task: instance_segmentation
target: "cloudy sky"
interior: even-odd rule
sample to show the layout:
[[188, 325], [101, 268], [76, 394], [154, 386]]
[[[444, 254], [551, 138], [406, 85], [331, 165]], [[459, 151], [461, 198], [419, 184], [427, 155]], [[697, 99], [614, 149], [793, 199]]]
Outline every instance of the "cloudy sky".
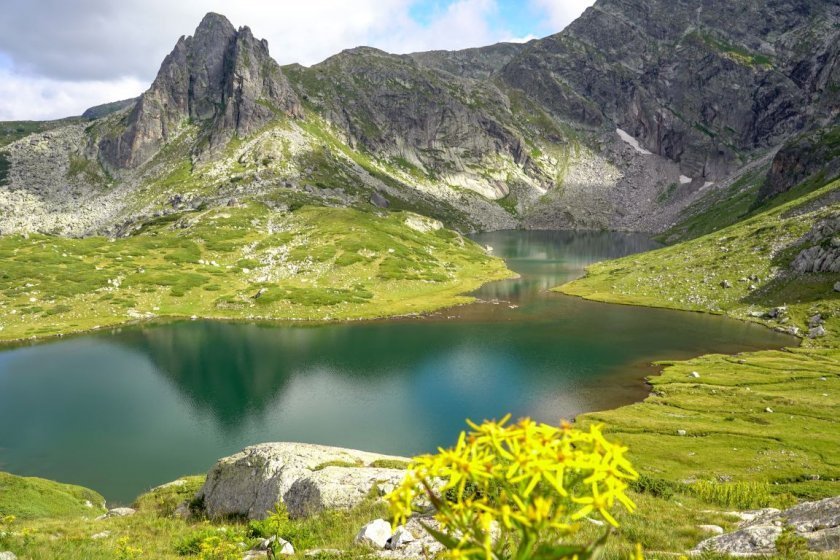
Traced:
[[558, 32], [595, 0], [240, 0], [236, 2], [211, 0], [0, 0], [0, 120], [47, 119], [79, 114], [91, 105], [137, 96], [149, 86], [164, 56], [169, 52], [180, 35], [189, 35], [208, 10], [226, 14], [235, 26], [250, 25], [256, 37], [268, 39], [271, 53], [281, 64], [297, 62], [310, 66], [343, 49], [366, 44], [398, 53], [435, 49], [453, 49], [485, 45], [500, 41], [521, 41]]

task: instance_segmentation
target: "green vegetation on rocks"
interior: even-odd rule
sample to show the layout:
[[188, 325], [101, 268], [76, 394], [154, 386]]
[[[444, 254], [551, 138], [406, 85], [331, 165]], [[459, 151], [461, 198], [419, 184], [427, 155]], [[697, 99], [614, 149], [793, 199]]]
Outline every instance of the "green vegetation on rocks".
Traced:
[[70, 333], [154, 318], [202, 318], [264, 320], [345, 320], [419, 313], [471, 301], [465, 294], [485, 282], [511, 275], [501, 260], [490, 257], [476, 244], [426, 218], [402, 212], [377, 214], [348, 209], [306, 206], [294, 211], [276, 210], [256, 201], [235, 206], [177, 213], [152, 220], [133, 236], [113, 239], [98, 237], [72, 239], [40, 235], [0, 237], [0, 256], [5, 264], [0, 272], [0, 341]]

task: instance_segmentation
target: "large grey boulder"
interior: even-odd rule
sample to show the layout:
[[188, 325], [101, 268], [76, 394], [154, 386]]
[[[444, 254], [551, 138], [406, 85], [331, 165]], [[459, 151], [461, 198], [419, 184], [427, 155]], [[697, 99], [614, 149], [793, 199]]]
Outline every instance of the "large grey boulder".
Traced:
[[774, 510], [756, 516], [744, 522], [735, 532], [717, 536], [704, 540], [695, 549], [695, 553], [707, 550], [734, 555], [751, 555], [772, 554], [776, 552], [775, 542], [785, 526], [791, 526], [798, 535], [806, 539], [810, 550], [819, 551], [840, 550], [840, 496], [813, 502], [807, 502], [781, 512]]
[[409, 461], [404, 458], [320, 445], [293, 443], [266, 443], [249, 447], [234, 455], [219, 460], [209, 472], [205, 483], [197, 496], [203, 503], [208, 517], [242, 516], [251, 519], [263, 519], [280, 503], [284, 503], [291, 517], [304, 517], [329, 508], [350, 508], [361, 503], [373, 493], [383, 494], [393, 489], [402, 479], [405, 473], [402, 469], [376, 468], [370, 465], [378, 460]]
[[0, 552], [0, 560], [17, 560], [17, 556], [13, 553], [8, 551], [4, 552]]

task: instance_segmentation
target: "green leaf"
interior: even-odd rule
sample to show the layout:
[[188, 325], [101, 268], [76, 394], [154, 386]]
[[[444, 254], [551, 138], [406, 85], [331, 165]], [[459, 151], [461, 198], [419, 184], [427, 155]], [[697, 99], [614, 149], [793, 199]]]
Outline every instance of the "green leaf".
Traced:
[[553, 545], [543, 544], [534, 551], [531, 556], [531, 560], [560, 560], [572, 558], [576, 556], [579, 560], [588, 560], [591, 556], [592, 552], [585, 547], [574, 545]]
[[452, 550], [458, 547], [459, 543], [455, 538], [434, 529], [422, 522], [419, 524], [436, 540], [446, 547], [447, 549]]

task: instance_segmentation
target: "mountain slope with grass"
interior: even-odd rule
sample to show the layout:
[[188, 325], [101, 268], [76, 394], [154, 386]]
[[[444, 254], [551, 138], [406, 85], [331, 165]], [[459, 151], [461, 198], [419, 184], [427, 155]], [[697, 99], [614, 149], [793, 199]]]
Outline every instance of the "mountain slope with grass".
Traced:
[[[75, 236], [124, 233], [121, 226], [180, 210], [182, 205], [223, 205], [227, 198], [287, 188], [319, 198], [321, 204], [359, 208], [386, 207], [412, 210], [438, 219], [461, 232], [519, 227], [669, 231], [675, 240], [709, 229], [694, 222], [732, 223], [730, 205], [747, 212], [793, 186], [784, 176], [795, 175], [797, 183], [832, 158], [831, 137], [820, 136], [820, 130], [837, 124], [839, 15], [834, 2], [749, 4], [681, 1], [600, 0], [564, 31], [523, 45], [501, 44], [459, 51], [394, 55], [366, 46], [347, 50], [311, 67], [278, 65], [246, 26], [236, 30], [223, 15], [208, 13], [192, 35], [181, 38], [163, 62], [152, 86], [138, 98], [91, 109], [83, 117], [52, 123], [0, 123], [0, 234], [32, 232]], [[832, 164], [822, 179], [837, 171]]]
[[840, 456], [837, 452], [840, 430], [836, 412], [840, 396], [840, 292], [840, 266], [833, 265], [840, 245], [840, 207], [820, 204], [840, 191], [840, 181], [835, 181], [815, 191], [716, 232], [663, 249], [589, 267], [586, 277], [558, 288], [563, 293], [600, 301], [725, 314], [803, 337], [801, 347], [734, 355], [711, 355], [663, 366], [662, 374], [651, 378], [652, 394], [644, 402], [615, 410], [584, 415], [582, 422], [603, 422], [629, 445], [645, 474], [673, 481], [707, 479], [720, 481], [757, 480], [772, 484], [773, 491], [801, 497], [820, 497], [840, 494]]
[[0, 277], [0, 340], [21, 339], [69, 333], [158, 318], [191, 318], [327, 321], [414, 314], [472, 301], [463, 295], [487, 281], [511, 275], [501, 260], [487, 256], [484, 249], [428, 218], [405, 212], [379, 213], [304, 205], [290, 213], [287, 204], [303, 204], [305, 199], [283, 199], [277, 192], [273, 198], [187, 212], [148, 221], [130, 237], [69, 239], [39, 235], [0, 237], [0, 251], [4, 264]]

